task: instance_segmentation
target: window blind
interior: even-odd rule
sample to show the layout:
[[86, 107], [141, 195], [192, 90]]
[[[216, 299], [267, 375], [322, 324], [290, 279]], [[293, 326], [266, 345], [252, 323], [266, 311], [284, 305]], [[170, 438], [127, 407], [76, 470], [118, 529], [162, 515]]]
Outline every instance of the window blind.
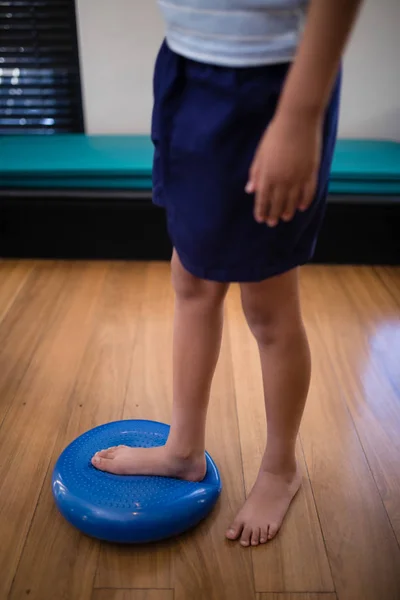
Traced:
[[74, 0], [0, 0], [0, 134], [43, 134], [83, 132], [83, 121], [75, 9]]

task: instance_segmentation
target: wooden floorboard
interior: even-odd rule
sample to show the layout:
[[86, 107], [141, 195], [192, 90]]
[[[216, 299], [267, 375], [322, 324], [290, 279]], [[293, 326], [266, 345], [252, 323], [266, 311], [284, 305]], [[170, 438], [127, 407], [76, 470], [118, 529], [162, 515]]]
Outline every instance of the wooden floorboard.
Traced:
[[[0, 526], [2, 545], [8, 552], [0, 551], [0, 598], [7, 597], [31, 523], [41, 488], [47, 472], [55, 443], [64, 420], [64, 405], [68, 400], [83, 353], [86, 347], [93, 309], [104, 273], [104, 266], [89, 267], [83, 264], [74, 266], [65, 280], [53, 320], [37, 347], [33, 358], [22, 380], [1, 428], [0, 445]], [[36, 576], [33, 570], [31, 576]]]
[[[334, 588], [319, 521], [301, 447], [299, 445], [297, 454], [299, 463], [303, 473], [303, 485], [289, 512], [288, 517], [279, 536], [273, 542], [252, 550], [256, 591], [334, 591]], [[247, 494], [249, 494], [256, 477], [266, 443], [266, 426], [261, 373], [258, 350], [245, 322], [242, 312], [239, 290], [235, 288], [231, 292], [228, 302], [228, 324], [233, 356], [235, 390], [238, 409], [240, 436]]]
[[6, 261], [0, 261], [0, 322], [3, 320], [9, 309], [13, 304], [18, 294], [24, 285], [35, 264], [34, 262]]
[[378, 277], [392, 297], [397, 306], [400, 307], [400, 267], [375, 267], [373, 270], [374, 274]]
[[[82, 600], [90, 600], [97, 563], [100, 544], [81, 535], [62, 519], [55, 507], [51, 492], [51, 482], [52, 468], [64, 447], [84, 431], [110, 421], [121, 419], [126, 395], [132, 355], [136, 340], [140, 310], [143, 299], [143, 286], [146, 268], [142, 265], [137, 266], [121, 263], [108, 268], [105, 278], [101, 286], [96, 288], [93, 281], [88, 285], [97, 301], [92, 320], [90, 331], [72, 392], [63, 407], [55, 446], [39, 503], [9, 599], [17, 599], [23, 597], [25, 589], [30, 589], [29, 600], [51, 600], [55, 598], [78, 598]], [[85, 308], [83, 304], [77, 322], [84, 320]]]
[[337, 597], [335, 593], [261, 593], [257, 595], [256, 600], [337, 600]]
[[45, 335], [59, 309], [59, 299], [62, 303], [62, 289], [72, 268], [70, 264], [61, 264], [56, 267], [54, 263], [43, 263], [35, 266], [29, 274], [23, 290], [15, 297], [11, 307], [9, 303], [11, 294], [6, 293], [6, 299], [2, 301], [3, 309], [3, 317], [0, 329], [0, 399], [0, 427], [14, 399], [16, 392], [27, 369], [31, 362], [41, 338]]
[[303, 486], [277, 539], [261, 549], [244, 549], [223, 539], [226, 528], [252, 486], [265, 441], [265, 427], [258, 353], [242, 317], [237, 289], [230, 292], [222, 353], [213, 387], [206, 444], [220, 468], [224, 486], [220, 502], [207, 520], [193, 531], [169, 542], [137, 547], [106, 545], [85, 537], [68, 525], [55, 510], [50, 485], [52, 468], [61, 450], [80, 433], [101, 423], [121, 418], [146, 418], [169, 422], [171, 411], [171, 352], [173, 297], [167, 264], [0, 261], [0, 600], [219, 600], [400, 600], [399, 510], [400, 418], [400, 341], [400, 269], [357, 267], [306, 267], [301, 278], [303, 305], [314, 358], [312, 385], [297, 452], [303, 473]]
[[[336, 590], [339, 600], [358, 598], [373, 600], [382, 597], [394, 600], [400, 596], [400, 558], [398, 545], [367, 460], [351, 414], [345, 401], [349, 394], [345, 374], [340, 371], [343, 350], [331, 345], [339, 326], [336, 318], [338, 307], [331, 302], [333, 283], [323, 278], [325, 269], [304, 270], [302, 281], [303, 307], [314, 359], [314, 366], [311, 390], [301, 430], [302, 442], [327, 549]], [[354, 340], [350, 332], [345, 343], [351, 346]], [[323, 302], [332, 308], [324, 307]]]
[[93, 592], [92, 600], [174, 600], [174, 590], [126, 590], [98, 589]]
[[326, 270], [318, 270], [322, 287], [309, 282], [309, 287], [319, 303], [322, 299], [320, 290], [325, 286], [329, 287], [329, 301], [319, 309], [319, 327], [328, 352], [335, 359], [332, 363], [338, 379], [344, 382], [342, 390], [377, 485], [399, 543], [400, 539], [400, 446], [399, 442], [400, 418], [400, 313], [396, 303], [388, 290], [380, 284], [375, 271], [367, 268], [352, 269], [344, 268]]

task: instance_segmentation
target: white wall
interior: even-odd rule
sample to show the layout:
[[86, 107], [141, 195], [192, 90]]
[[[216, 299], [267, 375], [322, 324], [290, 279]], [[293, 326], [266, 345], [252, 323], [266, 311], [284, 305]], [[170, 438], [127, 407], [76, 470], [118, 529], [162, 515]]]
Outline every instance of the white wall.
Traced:
[[155, 58], [163, 37], [163, 25], [156, 6], [156, 0], [76, 0], [77, 4], [79, 40], [85, 113], [85, 124], [87, 133], [114, 133], [118, 134], [137, 133], [147, 133], [150, 129], [150, 124], [152, 101], [152, 77]]
[[345, 56], [344, 67], [344, 78], [340, 132], [341, 137], [383, 138], [400, 140], [400, 0], [366, 0]]
[[[152, 95], [152, 74], [155, 57], [163, 36], [163, 27], [156, 5], [156, 0], [77, 0], [79, 31], [86, 127], [88, 133], [148, 133], [150, 126]], [[366, 0], [363, 10], [345, 57], [344, 85], [340, 131], [340, 137], [400, 139], [400, 0]]]

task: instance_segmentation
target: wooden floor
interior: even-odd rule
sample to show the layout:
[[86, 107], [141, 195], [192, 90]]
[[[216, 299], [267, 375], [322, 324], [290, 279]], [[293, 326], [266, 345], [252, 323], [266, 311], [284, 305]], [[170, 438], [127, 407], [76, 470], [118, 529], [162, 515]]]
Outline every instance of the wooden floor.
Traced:
[[224, 482], [223, 494], [214, 514], [193, 532], [167, 543], [141, 547], [121, 547], [98, 543], [79, 534], [62, 519], [53, 505], [50, 483], [53, 464], [63, 448], [83, 431], [110, 420], [139, 417], [169, 421], [171, 406], [171, 317], [173, 301], [167, 264], [0, 262], [0, 600], [305, 600], [400, 600], [400, 268], [306, 267], [301, 278], [304, 312], [314, 357], [313, 381], [297, 451], [305, 481], [278, 538], [266, 546], [251, 550], [224, 541], [224, 530], [251, 488], [265, 441], [261, 379], [256, 348], [243, 321], [236, 287], [230, 291], [223, 349], [212, 392], [207, 447], [218, 463]]

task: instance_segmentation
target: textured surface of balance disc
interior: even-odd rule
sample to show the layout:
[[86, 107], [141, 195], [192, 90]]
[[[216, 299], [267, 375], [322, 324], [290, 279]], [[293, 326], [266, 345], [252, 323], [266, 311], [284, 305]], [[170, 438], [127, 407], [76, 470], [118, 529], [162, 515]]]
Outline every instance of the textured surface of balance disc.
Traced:
[[52, 481], [53, 496], [60, 512], [70, 523], [87, 535], [106, 541], [122, 543], [142, 543], [160, 540], [177, 535], [195, 526], [212, 510], [221, 492], [221, 482], [218, 470], [211, 457], [206, 453], [207, 471], [205, 479], [198, 483], [169, 478], [152, 476], [120, 476], [99, 471], [92, 466], [91, 459], [97, 451], [119, 445], [138, 447], [151, 447], [164, 445], [169, 432], [169, 426], [158, 422], [139, 420], [126, 420], [106, 424], [91, 430], [79, 437], [64, 450], [55, 465]]

